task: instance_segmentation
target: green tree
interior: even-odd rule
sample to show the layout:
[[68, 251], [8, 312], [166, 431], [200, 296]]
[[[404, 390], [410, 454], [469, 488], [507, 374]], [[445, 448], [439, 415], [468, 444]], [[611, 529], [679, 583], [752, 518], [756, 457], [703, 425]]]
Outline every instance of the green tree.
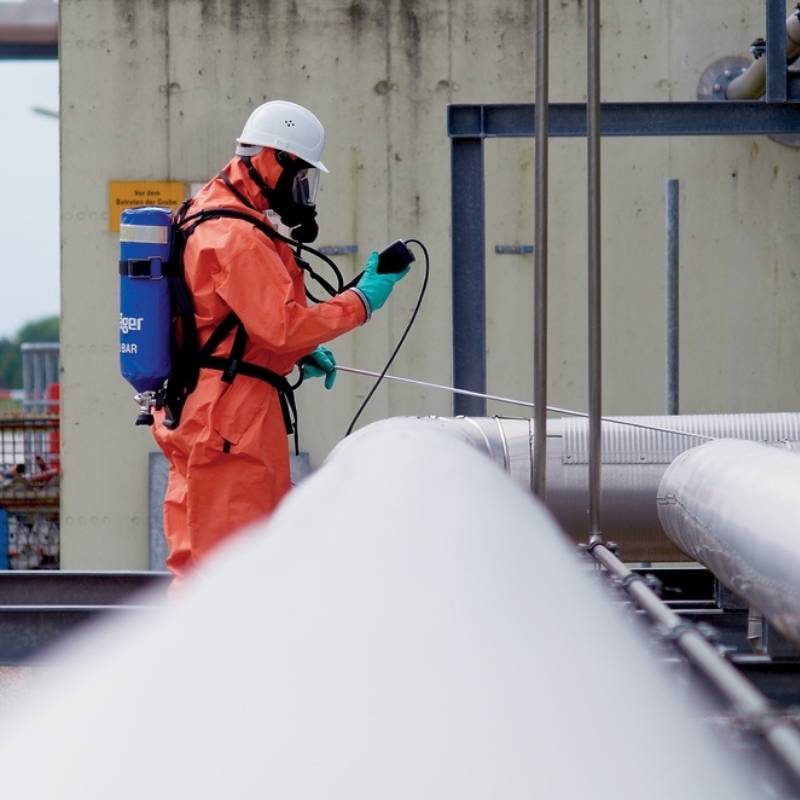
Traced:
[[17, 332], [15, 339], [18, 344], [29, 342], [57, 342], [59, 339], [59, 316], [52, 316], [29, 322], [23, 325]]
[[21, 365], [21, 358], [19, 345], [15, 342], [6, 338], [0, 338], [0, 388], [10, 389], [22, 386]]
[[17, 332], [13, 340], [4, 337], [0, 339], [0, 388], [10, 389], [22, 387], [22, 362], [20, 344], [27, 342], [57, 342], [59, 338], [59, 316], [53, 316], [25, 323]]

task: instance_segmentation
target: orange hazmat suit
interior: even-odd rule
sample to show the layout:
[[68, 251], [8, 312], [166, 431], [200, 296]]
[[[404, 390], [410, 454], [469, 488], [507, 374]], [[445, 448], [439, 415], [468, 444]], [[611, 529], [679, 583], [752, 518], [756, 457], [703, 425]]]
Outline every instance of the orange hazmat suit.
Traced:
[[[223, 382], [219, 370], [201, 369], [197, 388], [188, 396], [178, 427], [171, 431], [162, 424], [164, 412], [156, 413], [153, 435], [169, 461], [169, 477], [164, 506], [164, 526], [169, 552], [166, 566], [180, 580], [198, 561], [234, 531], [272, 511], [290, 487], [289, 456], [284, 419], [277, 390], [267, 382], [238, 373], [232, 383]], [[317, 346], [365, 323], [366, 307], [355, 291], [347, 291], [324, 303], [307, 307], [303, 276], [288, 245], [268, 238], [247, 221], [223, 218], [206, 221], [189, 236], [184, 253], [184, 274], [193, 302], [200, 346], [232, 309], [238, 316], [249, 335], [244, 360], [284, 376]], [[267, 202], [237, 157], [224, 166], [223, 174], [252, 207], [246, 206], [217, 175], [192, 200], [188, 213], [222, 206], [254, 215], [267, 209]], [[275, 185], [282, 169], [272, 149], [264, 148], [251, 162], [270, 187]], [[234, 333], [230, 334], [214, 353], [227, 358], [231, 350]]]

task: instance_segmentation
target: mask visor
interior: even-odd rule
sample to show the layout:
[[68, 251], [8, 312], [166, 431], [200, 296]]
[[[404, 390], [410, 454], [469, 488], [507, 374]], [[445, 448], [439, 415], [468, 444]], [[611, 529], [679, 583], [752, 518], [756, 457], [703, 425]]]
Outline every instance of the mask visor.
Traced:
[[292, 187], [292, 194], [294, 202], [299, 205], [308, 206], [315, 206], [319, 189], [321, 175], [319, 170], [315, 168], [310, 167], [299, 170], [294, 179]]

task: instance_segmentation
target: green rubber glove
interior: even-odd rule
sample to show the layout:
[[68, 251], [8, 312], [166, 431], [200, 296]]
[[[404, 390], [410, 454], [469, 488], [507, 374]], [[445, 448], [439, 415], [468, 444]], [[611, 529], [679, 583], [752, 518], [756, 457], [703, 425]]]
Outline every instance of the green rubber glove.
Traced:
[[336, 361], [331, 351], [327, 348], [320, 345], [310, 354], [301, 360], [301, 367], [303, 378], [319, 377], [324, 376], [326, 390], [332, 389], [336, 379]]
[[410, 266], [400, 273], [389, 273], [383, 274], [377, 272], [379, 254], [374, 250], [369, 256], [364, 267], [364, 273], [356, 285], [356, 289], [367, 302], [370, 314], [382, 307], [388, 298], [397, 282], [407, 275], [410, 270]]

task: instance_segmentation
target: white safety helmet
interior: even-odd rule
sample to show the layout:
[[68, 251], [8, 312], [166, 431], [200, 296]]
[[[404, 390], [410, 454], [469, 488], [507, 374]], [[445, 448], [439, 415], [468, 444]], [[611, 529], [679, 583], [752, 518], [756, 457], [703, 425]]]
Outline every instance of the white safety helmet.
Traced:
[[325, 130], [318, 118], [309, 110], [292, 102], [277, 100], [267, 102], [259, 106], [251, 113], [237, 141], [241, 145], [251, 145], [285, 151], [300, 158], [324, 173], [330, 172], [320, 160], [325, 142]]

